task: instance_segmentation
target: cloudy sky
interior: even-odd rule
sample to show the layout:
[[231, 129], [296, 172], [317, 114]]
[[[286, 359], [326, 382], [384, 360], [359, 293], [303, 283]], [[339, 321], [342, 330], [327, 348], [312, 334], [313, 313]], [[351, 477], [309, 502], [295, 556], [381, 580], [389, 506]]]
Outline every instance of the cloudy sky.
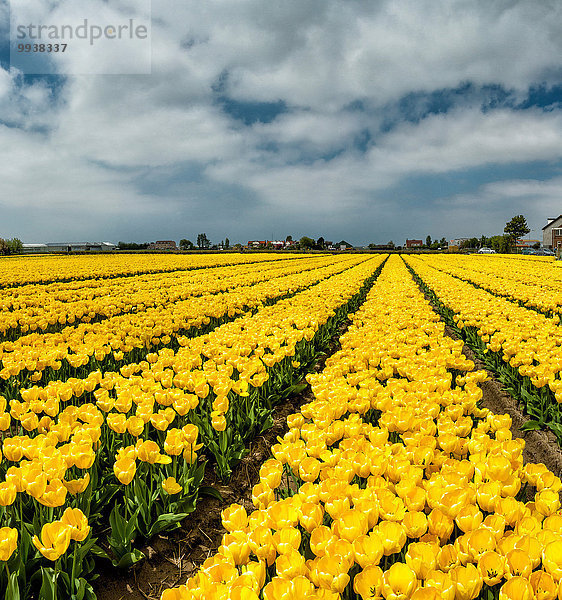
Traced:
[[[71, 240], [143, 241], [190, 238], [204, 231], [213, 242], [229, 237], [231, 242], [305, 235], [358, 244], [395, 242], [402, 245], [406, 237], [432, 238], [498, 234], [514, 214], [525, 214], [535, 239], [548, 217], [562, 214], [562, 2], [558, 0], [219, 0], [151, 0], [151, 75], [27, 75], [10, 63], [9, 38], [10, 11], [6, 0], [0, 0], [0, 237], [19, 237], [25, 242]], [[74, 72], [91, 72], [92, 63], [113, 65], [117, 57], [83, 52], [74, 57]], [[130, 0], [84, 0], [105, 14], [135, 12]], [[43, 1], [43, 6], [68, 12], [73, 0]]]

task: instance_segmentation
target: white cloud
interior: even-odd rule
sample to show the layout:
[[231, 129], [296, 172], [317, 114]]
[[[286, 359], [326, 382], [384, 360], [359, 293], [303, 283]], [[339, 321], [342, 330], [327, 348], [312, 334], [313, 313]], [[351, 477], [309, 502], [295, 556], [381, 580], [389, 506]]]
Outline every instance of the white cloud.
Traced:
[[[265, 6], [262, 0], [172, 0], [153, 4], [152, 39], [152, 76], [69, 77], [55, 94], [40, 78], [24, 82], [15, 71], [0, 70], [0, 111], [3, 121], [17, 127], [1, 129], [0, 187], [3, 211], [51, 205], [71, 223], [103, 229], [105, 221], [95, 211], [126, 219], [128, 214], [148, 215], [146, 231], [155, 212], [174, 214], [184, 196], [194, 208], [216, 202], [217, 190], [232, 190], [233, 195], [255, 199], [251, 214], [256, 227], [284, 214], [296, 221], [345, 222], [349, 228], [364, 226], [359, 212], [367, 206], [389, 215], [398, 203], [390, 190], [406, 177], [421, 175], [435, 176], [487, 166], [562, 159], [562, 117], [560, 111], [495, 109], [483, 114], [474, 99], [442, 114], [426, 116], [416, 123], [399, 122], [389, 131], [380, 130], [385, 117], [400, 118], [394, 104], [405, 94], [457, 87], [468, 80], [475, 85], [500, 84], [522, 96], [530, 85], [557, 81], [562, 44], [560, 3], [411, 0], [376, 2], [321, 0], [290, 0]], [[272, 121], [245, 126], [225, 113], [214, 92], [221, 79], [225, 94], [242, 101], [284, 101], [289, 109]], [[546, 194], [525, 194], [523, 181], [505, 184], [501, 193], [485, 186], [476, 197], [450, 197], [451, 210], [465, 202], [486, 202], [504, 206], [517, 197], [554, 207], [556, 180]], [[185, 165], [195, 165], [202, 176], [195, 182], [184, 180], [160, 194], [155, 186], [147, 196], [137, 189], [139, 174], [176, 173]], [[373, 140], [366, 154], [354, 148], [353, 141], [368, 130]], [[348, 104], [362, 99], [370, 111], [351, 110]], [[241, 219], [252, 220], [240, 207]]]

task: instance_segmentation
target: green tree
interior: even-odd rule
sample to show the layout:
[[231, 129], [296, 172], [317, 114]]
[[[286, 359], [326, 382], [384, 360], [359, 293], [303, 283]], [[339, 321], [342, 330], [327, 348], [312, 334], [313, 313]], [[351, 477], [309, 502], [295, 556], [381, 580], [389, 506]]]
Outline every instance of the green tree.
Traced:
[[224, 247], [225, 249], [229, 249], [230, 247], [230, 241], [228, 237], [225, 238]]
[[195, 248], [195, 245], [189, 240], [184, 238], [180, 240], [179, 244], [180, 250], [191, 250]]
[[439, 243], [442, 248], [447, 247], [448, 245], [447, 239], [444, 237], [442, 237]]
[[511, 220], [507, 222], [503, 232], [508, 236], [510, 242], [510, 246], [514, 246], [517, 239], [521, 238], [530, 232], [530, 230], [527, 224], [525, 217], [522, 215], [515, 215]]
[[210, 245], [210, 241], [207, 237], [205, 233], [199, 233], [197, 237], [197, 244], [198, 248], [203, 249], [208, 249]]
[[510, 249], [511, 245], [509, 236], [505, 235], [497, 235], [490, 238], [490, 245], [492, 249], [499, 253], [508, 253]]
[[429, 248], [430, 248], [432, 243], [432, 239], [430, 235], [429, 234], [426, 238], [426, 243], [425, 245]]
[[147, 248], [148, 248], [148, 242], [146, 243], [142, 243], [128, 242], [119, 241], [117, 247], [120, 250], [143, 250]]
[[299, 244], [302, 249], [311, 249], [313, 248], [315, 243], [313, 239], [307, 236], [300, 237]]
[[317, 241], [316, 240], [315, 248], [319, 250], [323, 250], [325, 246], [325, 241], [323, 237], [319, 237]]
[[395, 245], [393, 241], [391, 239], [387, 244], [388, 247], [389, 245], [389, 248], [394, 249], [395, 247]]
[[23, 244], [20, 239], [16, 238], [11, 238], [13, 239], [6, 240], [7, 246], [8, 244], [9, 254], [17, 254], [22, 252], [23, 250]]
[[5, 239], [1, 238], [0, 239], [0, 254], [4, 254], [2, 255], [8, 254], [9, 248], [8, 250], [8, 245]]

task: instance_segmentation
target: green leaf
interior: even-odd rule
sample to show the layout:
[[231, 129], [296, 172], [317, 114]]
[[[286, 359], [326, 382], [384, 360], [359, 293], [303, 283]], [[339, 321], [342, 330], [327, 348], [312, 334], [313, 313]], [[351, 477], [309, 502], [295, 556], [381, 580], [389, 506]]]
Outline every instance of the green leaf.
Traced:
[[119, 512], [117, 504], [113, 509], [110, 515], [109, 519], [113, 537], [117, 539], [123, 539], [124, 535], [126, 524], [124, 519]]
[[109, 556], [106, 551], [101, 548], [101, 547], [97, 545], [93, 545], [91, 549], [91, 553], [100, 558], [110, 559], [109, 558]]
[[20, 600], [20, 594], [18, 580], [17, 575], [18, 575], [17, 571], [10, 574], [9, 582], [6, 589], [5, 598], [7, 600]]
[[222, 496], [218, 490], [212, 487], [208, 486], [203, 486], [199, 488], [199, 495], [204, 495], [209, 496], [215, 498], [220, 501], [224, 501]]
[[156, 520], [152, 526], [149, 531], [148, 536], [150, 538], [158, 534], [175, 525], [188, 516], [188, 513], [167, 513], [162, 515]]
[[81, 563], [82, 561], [89, 551], [94, 547], [95, 543], [97, 540], [97, 538], [90, 538], [86, 543], [79, 547], [78, 552], [78, 558]]
[[134, 564], [145, 558], [145, 556], [139, 549], [134, 549], [123, 556], [118, 561], [116, 560], [112, 561], [113, 565], [118, 568], [122, 568], [123, 569], [128, 568]]
[[53, 580], [54, 576], [54, 570], [51, 568], [41, 568], [42, 580], [42, 585], [39, 593], [39, 597], [43, 600], [56, 600], [56, 595], [55, 584]]
[[542, 429], [542, 426], [538, 421], [534, 420], [529, 420], [519, 428], [523, 431], [539, 430]]
[[137, 526], [138, 516], [140, 508], [131, 516], [125, 528], [124, 533], [124, 538], [129, 541], [133, 536], [133, 534]]
[[76, 591], [75, 595], [74, 592], [71, 597], [71, 600], [83, 600], [87, 583], [85, 579], [81, 578], [75, 580], [75, 585]]

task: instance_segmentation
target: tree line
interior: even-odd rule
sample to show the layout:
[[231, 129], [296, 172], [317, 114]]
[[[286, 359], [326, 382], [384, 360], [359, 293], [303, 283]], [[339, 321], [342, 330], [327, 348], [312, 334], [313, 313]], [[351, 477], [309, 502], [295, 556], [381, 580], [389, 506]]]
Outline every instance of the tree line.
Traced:
[[[499, 253], [508, 253], [512, 251], [516, 245], [517, 240], [531, 232], [527, 224], [526, 218], [522, 215], [516, 215], [510, 221], [506, 222], [503, 235], [497, 235], [489, 237], [483, 235], [479, 238], [473, 237], [463, 241], [460, 245], [460, 249], [473, 249], [487, 247], [492, 249]], [[539, 248], [541, 242], [535, 242], [534, 247]]]

